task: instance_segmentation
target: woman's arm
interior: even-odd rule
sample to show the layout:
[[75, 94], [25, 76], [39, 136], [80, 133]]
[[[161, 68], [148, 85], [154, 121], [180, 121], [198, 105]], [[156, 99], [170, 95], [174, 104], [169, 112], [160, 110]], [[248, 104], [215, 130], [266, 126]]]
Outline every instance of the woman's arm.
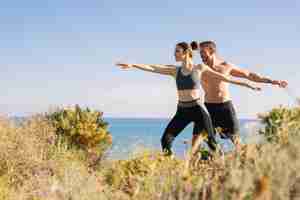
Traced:
[[254, 90], [261, 90], [261, 88], [250, 85], [249, 83], [237, 80], [235, 80], [231, 78], [230, 77], [215, 71], [206, 66], [202, 66], [203, 74], [204, 75], [208, 75], [212, 77], [220, 80], [226, 82], [231, 83], [237, 85], [243, 86]]
[[132, 64], [119, 63], [115, 64], [123, 68], [124, 69], [132, 68], [133, 67], [145, 71], [162, 74], [167, 75], [175, 76], [176, 74], [176, 66], [172, 65], [161, 65], [137, 64]]

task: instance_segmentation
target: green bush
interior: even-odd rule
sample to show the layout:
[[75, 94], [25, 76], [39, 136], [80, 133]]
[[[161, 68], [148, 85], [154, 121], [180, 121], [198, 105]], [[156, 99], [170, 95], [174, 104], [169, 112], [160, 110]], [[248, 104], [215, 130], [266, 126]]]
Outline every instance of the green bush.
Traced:
[[264, 135], [267, 140], [267, 141], [272, 142], [288, 142], [287, 141], [289, 137], [294, 135], [299, 134], [300, 128], [300, 108], [292, 108], [278, 107], [280, 108], [274, 108], [269, 112], [258, 116], [262, 120], [262, 122], [265, 126], [263, 130], [259, 132]]
[[91, 111], [89, 108], [83, 109], [77, 105], [73, 108], [63, 108], [56, 111], [48, 115], [47, 117], [55, 128], [58, 138], [72, 147], [75, 147], [90, 151], [101, 154], [111, 146], [112, 142], [112, 138], [110, 134], [107, 129], [108, 123], [104, 122], [102, 117], [103, 113], [98, 111]]

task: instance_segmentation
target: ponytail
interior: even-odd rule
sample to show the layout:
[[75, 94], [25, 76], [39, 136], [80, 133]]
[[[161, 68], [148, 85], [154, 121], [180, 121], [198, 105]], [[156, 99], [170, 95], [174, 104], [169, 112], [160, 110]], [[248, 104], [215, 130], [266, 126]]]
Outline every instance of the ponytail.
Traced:
[[198, 50], [199, 48], [199, 43], [196, 41], [192, 41], [190, 45], [193, 51], [194, 50]]

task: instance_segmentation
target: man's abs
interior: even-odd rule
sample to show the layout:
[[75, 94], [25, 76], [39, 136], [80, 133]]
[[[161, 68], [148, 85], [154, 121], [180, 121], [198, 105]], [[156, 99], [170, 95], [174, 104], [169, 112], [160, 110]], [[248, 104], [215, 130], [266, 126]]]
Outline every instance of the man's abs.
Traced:
[[219, 90], [221, 89], [217, 89], [213, 92], [211, 89], [209, 92], [205, 92], [205, 102], [210, 103], [223, 103], [228, 101], [231, 100], [230, 94], [228, 90], [229, 89]]
[[[223, 103], [228, 101], [231, 100], [229, 89], [229, 83], [225, 82], [213, 77], [207, 76], [206, 77], [202, 76], [202, 86], [205, 93], [205, 102], [210, 103]], [[231, 70], [231, 67], [230, 67], [225, 64], [221, 64], [214, 69], [213, 70], [225, 75], [229, 75]]]
[[228, 88], [229, 84], [225, 82], [215, 79], [205, 80], [207, 79], [203, 78], [202, 83], [203, 89], [205, 93], [205, 102], [210, 103], [222, 103], [231, 100], [230, 93]]

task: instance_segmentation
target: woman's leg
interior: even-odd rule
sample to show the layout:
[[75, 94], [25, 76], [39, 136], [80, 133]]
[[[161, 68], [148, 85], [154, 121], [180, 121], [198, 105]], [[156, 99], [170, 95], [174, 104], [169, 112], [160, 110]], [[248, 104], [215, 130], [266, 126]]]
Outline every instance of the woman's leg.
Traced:
[[195, 108], [194, 115], [193, 114], [195, 125], [194, 124], [193, 136], [194, 144], [203, 130], [205, 130], [206, 131], [208, 135], [208, 139], [207, 143], [210, 149], [212, 149], [214, 152], [217, 148], [217, 143], [215, 137], [215, 131], [210, 117], [206, 110], [199, 105]]
[[163, 135], [161, 139], [161, 144], [163, 152], [167, 153], [168, 155], [172, 154], [171, 147], [172, 147], [172, 143], [177, 136], [191, 121], [179, 110], [178, 109], [175, 115], [169, 123], [166, 129], [165, 130]]

